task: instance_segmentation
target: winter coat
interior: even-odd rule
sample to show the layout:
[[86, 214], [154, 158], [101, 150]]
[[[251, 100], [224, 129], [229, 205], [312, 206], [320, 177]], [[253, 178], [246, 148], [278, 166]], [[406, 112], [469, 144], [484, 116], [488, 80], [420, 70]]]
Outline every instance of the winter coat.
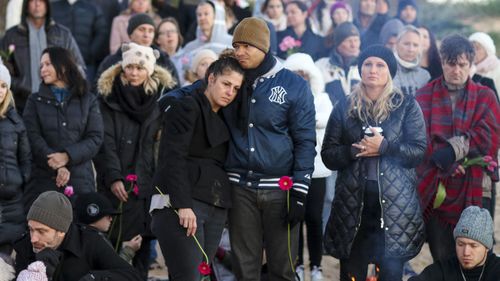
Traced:
[[102, 60], [107, 53], [105, 49], [109, 36], [109, 28], [105, 18], [102, 12], [98, 7], [86, 0], [78, 0], [72, 5], [68, 3], [68, 0], [61, 0], [59, 1], [50, 3], [53, 19], [58, 23], [68, 28], [71, 32], [77, 43], [86, 64], [97, 67], [96, 64]]
[[22, 120], [13, 107], [7, 110], [5, 118], [0, 119], [0, 150], [2, 154], [0, 158], [0, 245], [13, 242], [24, 230], [25, 215], [23, 211], [23, 206], [21, 202], [24, 184], [29, 180], [31, 169], [31, 152], [25, 126]]
[[[160, 58], [157, 59], [156, 62], [157, 65], [167, 69], [170, 74], [173, 78], [175, 82], [175, 85], [171, 87], [171, 89], [179, 87], [180, 83], [179, 77], [178, 73], [174, 64], [166, 53], [162, 51], [156, 46], [152, 45], [153, 46], [149, 46], [155, 50], [158, 50], [160, 54]], [[97, 86], [97, 82], [100, 78], [104, 71], [108, 70], [110, 68], [121, 61], [122, 61], [122, 49], [117, 49], [116, 53], [108, 55], [102, 62], [99, 67], [96, 73], [96, 77], [95, 86]]]
[[[437, 261], [424, 269], [422, 273], [417, 276], [411, 277], [408, 281], [452, 281], [463, 280], [459, 263], [458, 258], [454, 257], [444, 261]], [[500, 257], [497, 257], [494, 253], [489, 253], [485, 265], [481, 281], [498, 281], [500, 277]], [[467, 279], [469, 271], [475, 276], [479, 277], [482, 270], [482, 266], [469, 270], [463, 270]], [[473, 280], [471, 276], [471, 280]]]
[[[140, 274], [118, 255], [105, 239], [107, 239], [94, 230], [88, 228], [87, 226], [72, 224], [65, 236], [61, 244], [56, 250], [52, 250], [55, 256], [59, 254], [59, 260], [47, 266], [55, 268], [52, 281], [86, 280], [94, 280], [138, 281], [142, 280]], [[17, 254], [15, 266], [16, 274], [38, 259], [33, 251], [29, 233], [27, 233], [13, 245]]]
[[314, 63], [309, 55], [301, 53], [296, 53], [287, 58], [287, 59], [284, 63], [284, 67], [292, 71], [298, 71], [300, 70], [305, 72], [309, 78], [309, 83], [311, 91], [314, 97], [314, 101], [316, 122], [316, 156], [314, 162], [314, 171], [312, 177], [315, 178], [324, 178], [331, 175], [332, 171], [326, 168], [321, 158], [321, 149], [325, 132], [325, 130], [329, 117], [333, 107], [327, 93], [324, 92], [324, 81], [321, 73]]
[[60, 190], [55, 184], [57, 171], [48, 166], [46, 155], [57, 152], [66, 152], [70, 158], [66, 167], [71, 173], [68, 184], [74, 187], [75, 193], [87, 193], [95, 190], [94, 173], [91, 160], [96, 155], [103, 140], [103, 123], [96, 96], [88, 92], [80, 95], [71, 91], [62, 102], [58, 102], [49, 86], [42, 82], [39, 92], [29, 96], [23, 116], [31, 146], [33, 157], [32, 177], [25, 190], [28, 195], [28, 203], [33, 201], [40, 193], [50, 190]]
[[313, 96], [306, 82], [299, 76], [284, 68], [280, 62], [276, 62], [275, 66], [267, 73], [256, 79], [253, 87], [254, 89], [248, 105], [248, 116], [249, 124], [246, 133], [242, 131], [239, 121], [239, 108], [235, 102], [223, 109], [224, 117], [228, 125], [231, 136], [231, 140], [225, 167], [230, 176], [230, 180], [236, 184], [251, 186], [255, 188], [274, 189], [279, 189], [278, 181], [283, 175], [293, 176], [294, 183], [309, 183], [314, 168], [315, 146], [316, 135], [315, 130], [315, 113]]
[[[123, 221], [123, 240], [128, 240], [138, 234], [143, 234], [147, 229], [147, 224], [150, 218], [147, 212], [147, 202], [151, 196], [153, 187], [152, 180], [156, 167], [154, 149], [159, 140], [160, 126], [160, 111], [157, 104], [147, 117], [141, 124], [127, 115], [115, 96], [128, 94], [116, 91], [115, 83], [123, 83], [121, 79], [122, 69], [120, 64], [113, 66], [104, 72], [99, 81], [98, 86], [100, 97], [100, 105], [104, 122], [104, 141], [100, 152], [96, 159], [96, 165], [98, 173], [98, 180], [99, 189], [111, 200], [115, 207], [120, 203], [110, 189], [112, 184], [117, 181], [124, 181], [125, 188], [129, 189], [129, 184], [126, 180], [126, 176], [130, 174], [137, 174], [137, 183], [139, 190], [139, 196], [129, 195], [129, 201], [123, 205], [124, 210]], [[159, 97], [166, 88], [172, 88], [175, 82], [169, 72], [163, 68], [155, 66], [151, 79], [157, 83], [146, 90]], [[139, 209], [134, 210], [134, 206]]]
[[[379, 157], [377, 170], [382, 219], [385, 235], [385, 256], [390, 257], [410, 259], [419, 253], [424, 241], [424, 225], [416, 188], [417, 179], [414, 167], [422, 161], [426, 147], [425, 125], [422, 113], [414, 97], [405, 94], [401, 106], [391, 112], [389, 118], [377, 125], [383, 128], [383, 134], [388, 143], [387, 150]], [[364, 184], [362, 169], [364, 159], [356, 158], [351, 145], [360, 141], [364, 135], [364, 124], [357, 118], [352, 117], [347, 113], [352, 99], [347, 99], [346, 103], [336, 106], [330, 117], [327, 127], [322, 152], [323, 161], [328, 168], [338, 171], [335, 196], [330, 217], [328, 222], [324, 241], [327, 252], [338, 259], [348, 258], [361, 221], [361, 215], [363, 210]]]
[[[313, 60], [317, 60], [326, 54], [324, 54], [325, 51], [323, 45], [323, 37], [317, 34], [313, 33], [312, 29], [309, 26], [300, 38], [295, 33], [292, 27], [289, 27], [283, 31], [277, 32], [277, 40], [278, 47], [285, 37], [290, 36], [296, 40], [300, 40], [302, 45], [298, 48], [298, 52], [309, 54]], [[288, 57], [287, 52], [282, 50], [278, 48], [278, 57], [285, 59]]]
[[[210, 104], [204, 93], [205, 87], [192, 91], [189, 96], [180, 99], [170, 109], [166, 111], [164, 127], [160, 146], [159, 165], [154, 182], [161, 189], [163, 194], [169, 194], [171, 203], [174, 208], [192, 208], [192, 198], [218, 207], [227, 208], [231, 207], [231, 187], [226, 173], [223, 167], [227, 154], [229, 139], [229, 133], [220, 113], [213, 112]], [[185, 128], [182, 132], [177, 129], [182, 126]]]
[[343, 102], [352, 91], [355, 85], [357, 85], [361, 80], [358, 69], [356, 59], [346, 68], [343, 63], [341, 56], [334, 50], [330, 55], [330, 57], [320, 58], [315, 64], [321, 71], [326, 84], [325, 89], [329, 96], [331, 101], [334, 106], [340, 101]]
[[405, 67], [398, 63], [398, 69], [396, 75], [393, 80], [394, 87], [400, 89], [403, 93], [408, 94], [415, 96], [416, 91], [428, 83], [431, 79], [430, 75], [427, 70], [424, 69], [417, 65], [413, 67], [409, 68]]
[[[23, 12], [21, 23], [13, 27], [6, 31], [5, 35], [1, 40], [0, 49], [6, 51], [11, 44], [15, 45], [15, 50], [7, 62], [13, 68], [11, 72], [12, 82], [11, 89], [14, 94], [15, 103], [19, 113], [22, 113], [27, 99], [31, 92], [31, 68], [29, 38], [29, 30], [26, 17], [26, 12]], [[75, 40], [72, 35], [70, 30], [54, 21], [50, 17], [50, 12], [46, 17], [45, 29], [47, 41], [47, 47], [60, 46], [70, 51], [78, 65], [85, 69], [85, 63]]]

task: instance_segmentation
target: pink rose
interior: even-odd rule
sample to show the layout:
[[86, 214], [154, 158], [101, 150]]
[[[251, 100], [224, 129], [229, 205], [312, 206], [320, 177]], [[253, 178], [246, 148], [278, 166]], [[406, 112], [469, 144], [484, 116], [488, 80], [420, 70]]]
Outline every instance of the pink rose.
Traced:
[[491, 156], [488, 155], [483, 157], [483, 161], [487, 163], [491, 162], [493, 159]]
[[295, 47], [301, 47], [302, 44], [300, 40], [296, 40], [295, 43]]
[[70, 197], [74, 195], [74, 190], [72, 186], [66, 186], [64, 190], [64, 194], [68, 197]]
[[138, 196], [139, 194], [139, 189], [137, 184], [135, 184], [132, 191], [134, 194], [134, 195]]
[[14, 44], [10, 44], [8, 47], [9, 54], [13, 53], [14, 52], [16, 48]]
[[135, 174], [128, 174], [126, 177], [126, 181], [134, 182], [137, 181], [137, 175]]

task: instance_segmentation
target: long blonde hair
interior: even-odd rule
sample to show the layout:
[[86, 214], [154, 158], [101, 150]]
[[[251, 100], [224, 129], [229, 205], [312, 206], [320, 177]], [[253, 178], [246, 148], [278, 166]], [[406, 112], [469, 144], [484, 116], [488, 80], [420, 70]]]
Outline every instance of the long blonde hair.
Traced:
[[12, 91], [9, 89], [7, 89], [7, 92], [5, 97], [3, 101], [0, 105], [0, 117], [1, 119], [5, 118], [6, 113], [10, 106], [10, 105], [14, 106], [14, 101]]
[[368, 124], [370, 119], [378, 123], [382, 122], [388, 118], [391, 112], [398, 108], [402, 104], [404, 97], [403, 93], [398, 89], [393, 86], [393, 81], [390, 75], [389, 75], [387, 84], [379, 98], [375, 102], [368, 98], [366, 87], [362, 81], [357, 85], [356, 85], [349, 98], [351, 100], [348, 111], [349, 115], [354, 118], [359, 118], [363, 123]]

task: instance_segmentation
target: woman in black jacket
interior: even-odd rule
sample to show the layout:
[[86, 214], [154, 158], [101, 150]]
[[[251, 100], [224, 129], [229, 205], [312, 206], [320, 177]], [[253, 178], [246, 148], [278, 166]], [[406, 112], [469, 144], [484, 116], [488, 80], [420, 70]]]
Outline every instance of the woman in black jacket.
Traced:
[[[226, 220], [227, 210], [231, 205], [230, 183], [223, 166], [225, 162], [230, 135], [219, 110], [233, 101], [243, 81], [243, 71], [234, 57], [230, 54], [223, 53], [220, 58], [211, 64], [206, 73], [203, 87], [196, 89], [175, 103], [168, 109], [165, 117], [164, 130], [160, 148], [159, 166], [154, 182], [159, 189], [152, 198], [152, 231], [158, 238], [172, 280], [199, 280], [198, 265], [203, 261], [211, 263], [219, 243]], [[207, 256], [204, 258], [194, 239], [193, 234], [199, 240]]]
[[45, 191], [52, 190], [63, 192], [65, 186], [72, 185], [76, 194], [87, 193], [95, 190], [94, 174], [91, 159], [98, 151], [103, 139], [103, 124], [96, 97], [88, 91], [88, 86], [70, 52], [60, 47], [49, 47], [42, 52], [41, 63], [41, 75], [42, 81], [39, 92], [29, 96], [23, 115], [31, 146], [33, 157], [33, 169], [32, 178], [25, 190], [25, 206], [27, 210], [39, 194]]
[[392, 51], [378, 44], [367, 48], [359, 57], [358, 64], [362, 79], [359, 85], [346, 100], [344, 105], [335, 107], [327, 126], [321, 154], [323, 161], [328, 168], [338, 171], [335, 196], [325, 236], [325, 247], [328, 253], [341, 260], [340, 280], [365, 280], [368, 263], [375, 263], [380, 269], [380, 280], [402, 280], [403, 263], [418, 254], [424, 241], [424, 226], [416, 190], [416, 180], [415, 167], [423, 158], [426, 147], [425, 125], [422, 113], [416, 101], [411, 95], [403, 94], [392, 86], [392, 80], [397, 70], [397, 63]]
[[31, 165], [31, 154], [26, 130], [21, 118], [17, 113], [14, 107], [13, 95], [10, 89], [11, 78], [8, 69], [0, 62], [0, 149], [1, 153], [0, 162], [0, 254], [10, 255], [12, 251], [12, 243], [21, 236], [25, 229], [25, 215], [23, 211], [22, 198], [22, 188], [29, 178]]
[[152, 191], [152, 177], [156, 169], [155, 156], [155, 146], [158, 142], [160, 133], [160, 112], [157, 100], [164, 91], [168, 91], [175, 86], [175, 80], [168, 70], [155, 64], [160, 53], [152, 48], [132, 43], [122, 45], [122, 61], [104, 71], [98, 82], [98, 88], [100, 96], [100, 104], [104, 122], [104, 143], [96, 162], [99, 189], [111, 200], [115, 208], [121, 209], [121, 215], [117, 217], [109, 232], [112, 243], [120, 248], [122, 242], [130, 240], [138, 235], [143, 236], [142, 245], [133, 260], [133, 264], [143, 275], [146, 279], [148, 270], [149, 256], [149, 243], [152, 237], [149, 233], [149, 201]]

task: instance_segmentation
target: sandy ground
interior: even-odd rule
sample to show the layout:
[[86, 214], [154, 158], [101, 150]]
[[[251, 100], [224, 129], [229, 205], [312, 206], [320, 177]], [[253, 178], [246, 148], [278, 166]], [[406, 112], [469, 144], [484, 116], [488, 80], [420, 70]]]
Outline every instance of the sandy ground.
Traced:
[[[339, 280], [339, 264], [338, 260], [330, 256], [324, 256], [322, 262], [323, 274], [325, 280], [330, 280], [334, 281]], [[417, 273], [422, 271], [426, 266], [432, 263], [432, 258], [429, 251], [427, 244], [425, 244], [422, 250], [419, 255], [409, 262]], [[497, 194], [495, 219], [495, 237], [498, 242], [494, 247], [494, 251], [496, 254], [500, 254], [500, 194]], [[150, 272], [150, 276], [155, 277], [159, 277], [163, 279], [167, 277], [167, 271], [163, 266], [163, 268], [151, 271]], [[310, 281], [309, 272], [306, 271], [305, 277], [306, 281]], [[158, 259], [161, 265], [164, 265], [161, 257], [161, 253], [159, 252], [160, 257]], [[303, 260], [309, 260], [306, 256]], [[304, 254], [307, 255], [307, 249]], [[407, 280], [406, 276], [403, 280]]]

